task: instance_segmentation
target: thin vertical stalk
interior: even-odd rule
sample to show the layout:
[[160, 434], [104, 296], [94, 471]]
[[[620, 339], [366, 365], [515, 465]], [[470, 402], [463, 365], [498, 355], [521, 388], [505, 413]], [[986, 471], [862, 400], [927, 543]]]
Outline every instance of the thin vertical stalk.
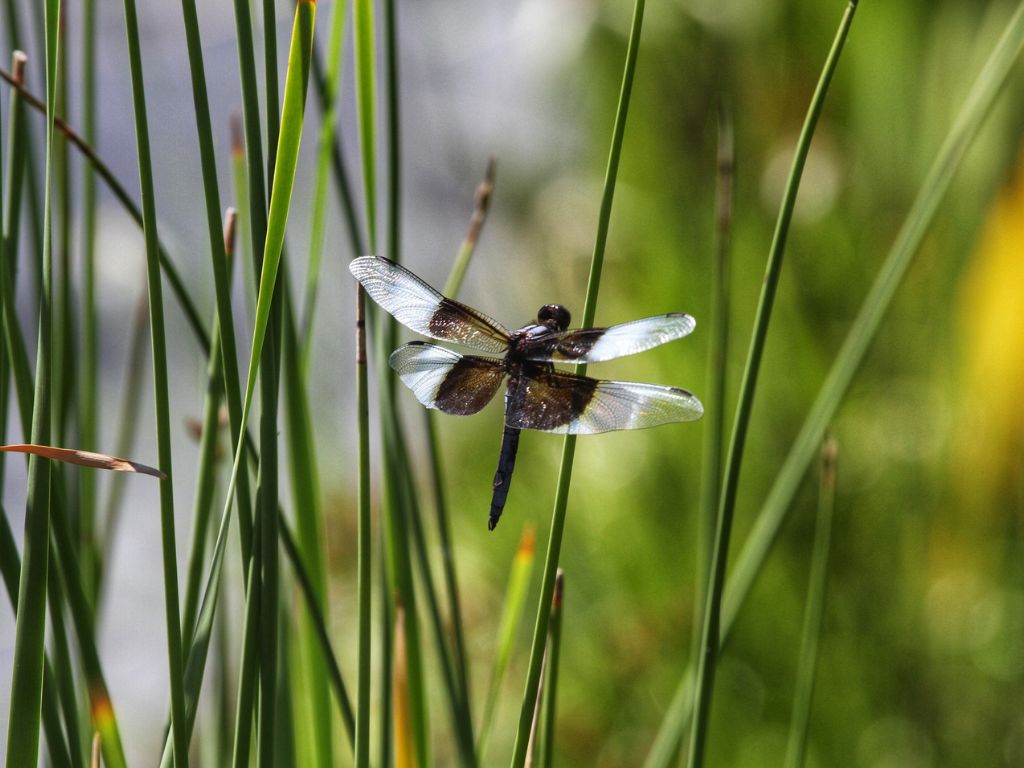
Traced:
[[[317, 611], [326, 616], [329, 603], [327, 596], [327, 565], [323, 545], [324, 539], [319, 476], [316, 453], [314, 428], [305, 376], [300, 363], [301, 347], [286, 272], [283, 277], [283, 358], [282, 373], [285, 391], [284, 406], [286, 417], [289, 465], [299, 547], [313, 587]], [[303, 711], [301, 730], [296, 735], [316, 756], [316, 764], [325, 767], [332, 765], [331, 707], [327, 661], [319, 651], [314, 622], [301, 615], [297, 618], [296, 660], [303, 683], [295, 688], [302, 694], [295, 697], [295, 705]]]
[[[72, 765], [68, 747], [61, 724], [61, 717], [58, 709], [56, 677], [50, 659], [44, 655], [44, 677], [42, 695], [42, 723], [47, 745], [49, 757], [58, 768]], [[14, 613], [18, 611], [18, 586], [20, 578], [21, 561], [8, 520], [6, 510], [0, 507], [0, 577], [3, 581]]]
[[263, 518], [261, 538], [262, 563], [260, 587], [259, 664], [260, 691], [258, 713], [258, 765], [269, 768], [275, 764], [274, 740], [279, 724], [276, 717], [278, 661], [278, 632], [279, 590], [278, 559], [278, 451], [277, 440], [281, 325], [280, 296], [281, 285], [274, 291], [268, 326], [268, 334], [262, 350], [260, 368], [261, 408], [260, 429], [260, 453], [258, 487], [260, 513]]
[[717, 520], [710, 581], [697, 666], [694, 713], [688, 761], [689, 768], [698, 768], [703, 765], [717, 658], [720, 642], [721, 603], [739, 475], [760, 365], [782, 264], [786, 241], [802, 173], [811, 142], [828, 90], [857, 8], [857, 0], [850, 0], [841, 22], [808, 111], [798, 142], [770, 250], [743, 377], [729, 446]]
[[[207, 365], [207, 387], [200, 434], [192, 535], [189, 551], [184, 604], [182, 616], [183, 647], [189, 648], [195, 631], [210, 518], [213, 509], [216, 486], [217, 452], [221, 398], [224, 385], [222, 347], [223, 334], [218, 307], [211, 325], [211, 353]], [[236, 226], [236, 213], [232, 207], [226, 211], [220, 251], [227, 263], [227, 281], [230, 277]]]
[[[82, 449], [94, 451], [98, 449], [100, 414], [98, 352], [99, 318], [96, 303], [96, 234], [97, 224], [96, 175], [91, 163], [82, 164], [82, 202], [80, 244], [82, 256], [81, 343], [79, 430]], [[93, 605], [97, 603], [99, 554], [96, 519], [97, 499], [96, 473], [81, 473], [79, 484], [79, 531], [83, 580]], [[85, 141], [95, 147], [97, 134], [96, 39], [96, 0], [84, 0], [82, 10], [82, 50], [81, 73], [82, 128]]]
[[[567, 435], [564, 441], [543, 577], [531, 650], [529, 666], [512, 762], [513, 768], [521, 768], [525, 760], [531, 722], [536, 701], [549, 618], [563, 534], [576, 441], [575, 436]], [[635, 71], [645, 4], [645, 0], [636, 0], [634, 8], [620, 94], [615, 118], [587, 289], [581, 327], [589, 327], [593, 325], [618, 169]], [[578, 373], [583, 374], [586, 365], [577, 367]]]
[[554, 765], [553, 760], [556, 720], [557, 689], [559, 672], [564, 593], [564, 572], [558, 568], [551, 610], [551, 620], [549, 630], [549, 637], [546, 660], [546, 686], [544, 696], [544, 720], [542, 730], [541, 753], [540, 765], [544, 768], [550, 768]]
[[835, 503], [837, 460], [837, 447], [833, 438], [827, 438], [822, 448], [818, 514], [816, 524], [798, 670], [789, 738], [785, 764], [786, 768], [803, 768], [805, 757], [809, 718], [813, 696], [818, 650], [824, 612], [831, 534]]
[[708, 380], [704, 424], [704, 435], [699, 522], [697, 541], [697, 572], [693, 618], [692, 657], [696, 657], [701, 637], [701, 624], [710, 577], [720, 484], [725, 414], [724, 406], [729, 334], [729, 256], [733, 199], [734, 145], [732, 117], [726, 106], [720, 104], [718, 116], [718, 146], [715, 215], [715, 239], [711, 275], [711, 302], [709, 324]]
[[257, 687], [260, 603], [259, 575], [262, 561], [261, 533], [264, 516], [259, 508], [260, 501], [258, 497], [254, 518], [252, 558], [247, 576], [245, 615], [242, 636], [242, 647], [239, 664], [238, 687], [235, 712], [236, 716], [232, 754], [232, 768], [248, 768], [253, 717]]
[[282, 519], [279, 523], [281, 543], [293, 569], [315, 630], [316, 637], [321, 647], [331, 683], [337, 698], [343, 724], [353, 750], [355, 742], [355, 719], [353, 707], [336, 657], [331, 646], [329, 633], [323, 614], [320, 610], [316, 591], [312, 580], [304, 564], [294, 537]]
[[160, 496], [166, 623], [175, 766], [188, 765], [188, 742], [186, 738], [180, 617], [179, 612], [173, 495], [167, 358], [154, 185], [150, 152], [148, 122], [136, 6], [135, 0], [124, 0], [125, 17], [132, 87], [143, 215], [148, 284], [159, 468], [165, 474], [160, 483]]
[[356, 284], [355, 335], [357, 386], [358, 475], [357, 486], [357, 598], [358, 654], [355, 757], [356, 768], [369, 768], [369, 747], [371, 650], [371, 525], [370, 494], [368, 380], [367, 372], [365, 294], [361, 285]]
[[[15, 632], [15, 642], [6, 756], [6, 765], [33, 766], [37, 764], [45, 648], [45, 614], [50, 526], [50, 462], [34, 456], [29, 459], [28, 496]], [[34, 403], [31, 434], [33, 444], [47, 444], [50, 432], [51, 362], [52, 213], [50, 204], [54, 109], [56, 93], [60, 0], [47, 0], [45, 6], [47, 111], [43, 246], [40, 255], [42, 269]]]
[[[356, 348], [358, 449], [357, 526], [357, 611], [359, 628], [355, 768], [368, 768], [370, 760], [369, 730], [370, 718], [371, 633], [371, 535], [368, 382], [366, 347], [367, 319], [365, 293], [361, 285], [356, 285]], [[357, 109], [362, 165], [366, 227], [370, 252], [376, 252], [376, 127], [375, 104], [376, 97], [373, 0], [355, 0], [353, 7], [354, 42], [357, 91]]]
[[[233, 445], [238, 443], [243, 433], [240, 380], [237, 361], [237, 347], [230, 293], [230, 261], [227, 255], [228, 248], [221, 222], [221, 202], [217, 175], [215, 151], [198, 18], [195, 0], [181, 0], [188, 52], [197, 135], [199, 145], [206, 212], [206, 219], [217, 310], [217, 328], [220, 338], [220, 354], [210, 354], [213, 363], [222, 367], [221, 374], [227, 405]], [[249, 539], [252, 513], [248, 473], [243, 473], [238, 479], [237, 499], [240, 528], [245, 540]]]

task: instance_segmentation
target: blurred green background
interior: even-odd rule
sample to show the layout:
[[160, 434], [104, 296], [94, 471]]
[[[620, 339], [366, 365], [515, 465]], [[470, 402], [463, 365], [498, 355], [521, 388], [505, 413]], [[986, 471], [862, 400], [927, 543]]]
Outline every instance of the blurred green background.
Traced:
[[[833, 427], [840, 454], [836, 518], [807, 764], [895, 767], [1024, 765], [1024, 603], [1021, 526], [1024, 506], [1024, 326], [1018, 314], [1024, 303], [1024, 71], [1018, 70], [967, 158]], [[630, 4], [584, 0], [527, 0], [506, 4], [455, 1], [398, 4], [404, 156], [404, 263], [433, 285], [442, 286], [468, 220], [473, 194], [489, 155], [498, 158], [498, 180], [490, 216], [460, 298], [513, 328], [528, 321], [542, 303], [561, 302], [580, 317], [629, 23]], [[735, 120], [737, 165], [732, 257], [728, 417], [732, 411], [778, 205], [806, 107], [845, 5], [841, 0], [662, 0], [648, 5], [597, 314], [601, 326], [674, 310], [694, 314], [698, 330], [687, 340], [590, 370], [593, 375], [706, 389], [717, 109], [724, 102]], [[732, 551], [737, 552], [945, 134], [1016, 4], [1007, 0], [863, 0], [815, 137], [793, 223], [745, 454]], [[647, 755], [691, 649], [702, 426], [692, 424], [582, 438], [578, 445], [562, 559], [566, 588], [557, 744], [559, 765], [635, 766]], [[781, 765], [786, 743], [814, 527], [816, 472], [811, 472], [721, 660], [711, 726], [709, 764], [731, 766]], [[486, 515], [501, 433], [500, 402], [471, 419], [439, 419], [476, 700], [483, 699], [510, 562], [523, 529], [532, 526], [544, 552], [562, 440], [525, 433], [508, 506], [498, 530], [487, 533]], [[334, 638], [344, 671], [355, 680], [355, 455], [349, 254], [339, 221], [330, 222], [311, 386], [327, 515]], [[191, 101], [178, 8], [152, 1], [141, 4], [163, 229], [205, 314], [212, 309]], [[100, 643], [133, 761], [149, 765], [161, 738], [167, 680], [149, 656], [161, 643], [160, 576], [133, 581], [159, 548], [156, 516], [123, 522]], [[106, 438], [111, 445], [128, 332], [123, 326], [144, 271], [140, 237], [110, 199], [104, 199], [100, 228], [105, 325]], [[134, 186], [129, 94], [120, 16], [102, 20], [100, 153]], [[201, 7], [224, 190], [228, 188], [227, 121], [239, 100], [230, 10]], [[498, 709], [489, 755], [505, 756], [513, 741], [540, 571], [536, 567], [528, 611]], [[175, 419], [199, 415], [206, 366], [171, 308]], [[181, 528], [186, 531], [195, 449], [183, 432], [175, 446]], [[308, 187], [299, 181], [288, 238], [292, 254], [306, 254]], [[8, 691], [15, 622], [6, 606], [0, 612], [0, 691]], [[444, 705], [431, 676], [438, 766], [453, 759]], [[351, 61], [346, 61], [342, 143], [356, 167]], [[403, 389], [401, 395], [414, 446], [422, 447], [421, 408]], [[309, 130], [299, 174], [311, 179], [316, 144]], [[20, 536], [19, 500], [7, 489], [5, 505]], [[156, 490], [139, 487], [134, 503], [153, 507]], [[242, 616], [237, 590], [229, 596], [232, 617]], [[146, 436], [138, 460], [156, 455]], [[292, 266], [299, 286], [305, 264]]]

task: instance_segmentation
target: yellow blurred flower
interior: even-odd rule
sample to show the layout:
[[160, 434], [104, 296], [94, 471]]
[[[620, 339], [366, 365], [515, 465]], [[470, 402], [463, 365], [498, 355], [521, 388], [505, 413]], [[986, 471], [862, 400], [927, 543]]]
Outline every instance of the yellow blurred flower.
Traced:
[[999, 495], [1008, 492], [1012, 496], [1024, 481], [1021, 476], [1024, 471], [1024, 159], [1023, 155], [1015, 176], [1000, 193], [990, 213], [977, 251], [965, 275], [959, 303], [963, 349], [963, 389], [959, 399], [962, 413], [953, 454], [956, 464], [953, 473], [961, 501], [974, 500], [986, 506], [996, 501]]

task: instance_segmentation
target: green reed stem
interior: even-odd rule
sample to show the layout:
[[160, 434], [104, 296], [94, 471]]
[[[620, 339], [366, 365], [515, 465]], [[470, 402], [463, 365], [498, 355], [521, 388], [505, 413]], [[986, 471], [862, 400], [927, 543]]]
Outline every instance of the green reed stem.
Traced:
[[321, 647], [321, 652], [327, 665], [331, 685], [337, 698], [343, 724], [353, 750], [355, 742], [355, 716], [351, 701], [338, 662], [331, 645], [329, 631], [323, 614], [319, 608], [317, 594], [310, 576], [304, 564], [294, 537], [285, 522], [280, 520], [280, 536], [282, 545], [294, 572], [315, 630], [317, 640]]
[[[96, 244], [97, 220], [96, 175], [91, 163], [82, 163], [82, 204], [80, 242], [82, 266], [81, 333], [79, 429], [82, 449], [99, 450], [100, 403], [99, 390], [99, 316], [96, 303]], [[95, 145], [97, 136], [96, 35], [96, 0], [84, 0], [82, 8], [82, 29], [81, 92], [83, 137], [91, 145]], [[96, 513], [98, 506], [96, 473], [81, 473], [79, 485], [80, 524], [83, 577], [93, 606], [97, 604], [99, 555]]]
[[564, 595], [564, 573], [560, 568], [556, 575], [556, 582], [551, 609], [551, 617], [549, 629], [549, 637], [545, 667], [545, 683], [543, 717], [539, 765], [543, 768], [551, 768], [554, 764], [553, 760], [556, 725], [557, 688], [559, 677], [560, 655]]
[[[61, 715], [58, 707], [56, 678], [49, 657], [44, 655], [44, 678], [43, 682], [41, 716], [49, 757], [58, 768], [71, 765], [71, 760], [61, 723]], [[0, 576], [3, 580], [13, 611], [17, 614], [18, 604], [18, 587], [20, 579], [21, 563], [20, 556], [9, 523], [6, 510], [0, 507]]]
[[834, 73], [857, 8], [857, 0], [850, 0], [822, 72], [799, 138], [770, 250], [743, 377], [729, 446], [717, 520], [710, 579], [697, 666], [697, 682], [688, 763], [690, 768], [703, 766], [720, 638], [721, 604], [736, 496], [746, 437], [766, 338], [783, 259], [786, 241], [802, 173], [813, 135]]
[[125, 17], [130, 63], [143, 214], [143, 227], [147, 264], [151, 336], [153, 356], [154, 392], [159, 467], [165, 476], [160, 482], [160, 498], [167, 640], [175, 766], [188, 765], [188, 742], [185, 736], [185, 710], [175, 535], [167, 358], [154, 185], [149, 142], [149, 134], [136, 6], [135, 0], [124, 0]]
[[[897, 289], [916, 254], [959, 165], [1005, 84], [1024, 45], [1024, 6], [1023, 2], [1009, 21], [1003, 34], [970, 90], [964, 104], [925, 179], [907, 217], [874, 282], [770, 491], [734, 567], [724, 596], [722, 614], [722, 642], [726, 638], [765, 561], [808, 466], [880, 327]], [[644, 766], [658, 768], [669, 765], [690, 715], [692, 670], [688, 670], [681, 681]]]
[[[365, 295], [361, 285], [356, 285], [356, 357], [358, 450], [357, 527], [357, 608], [359, 628], [355, 768], [368, 768], [370, 761], [369, 729], [370, 721], [371, 631], [371, 534], [368, 381], [366, 346], [367, 317]], [[355, 67], [360, 152], [362, 163], [366, 228], [371, 253], [376, 251], [376, 102], [374, 13], [372, 0], [355, 0], [353, 4]]]
[[711, 301], [709, 327], [708, 377], [704, 424], [704, 435], [699, 522], [697, 541], [697, 570], [692, 643], [692, 656], [696, 658], [701, 638], [701, 623], [699, 619], [704, 613], [711, 571], [722, 462], [722, 449], [725, 427], [725, 400], [729, 333], [729, 256], [733, 200], [734, 140], [731, 112], [720, 105], [718, 123], [718, 148], [715, 214], [715, 241], [711, 275]]
[[[45, 614], [50, 526], [50, 462], [33, 456], [29, 460], [28, 492], [15, 633], [15, 641], [6, 755], [6, 764], [12, 766], [33, 766], [37, 764], [45, 651]], [[40, 297], [34, 406], [31, 423], [32, 443], [47, 444], [50, 432], [51, 363], [52, 215], [50, 202], [54, 110], [56, 89], [60, 0], [47, 0], [45, 7], [47, 103], [46, 155], [43, 246], [40, 255], [42, 274]]]
[[[541, 590], [526, 682], [512, 762], [513, 768], [521, 768], [524, 764], [537, 695], [547, 635], [547, 630], [564, 527], [576, 440], [575, 436], [567, 435], [564, 442]], [[633, 15], [619, 99], [617, 107], [592, 259], [581, 326], [588, 327], [593, 325], [617, 175], [635, 70], [644, 10], [645, 0], [635, 0]], [[584, 373], [586, 366], [577, 366], [578, 373]]]
[[[227, 403], [232, 442], [237, 445], [243, 433], [241, 395], [236, 336], [231, 300], [231, 272], [228, 254], [233, 248], [233, 243], [227, 243], [221, 222], [222, 210], [217, 174], [216, 157], [199, 26], [195, 0], [182, 0], [182, 7], [189, 61], [197, 135], [199, 145], [211, 263], [213, 272], [217, 314], [217, 327], [220, 337], [220, 354], [210, 354], [213, 364], [222, 366], [221, 378]], [[238, 479], [237, 499], [240, 528], [245, 542], [250, 536], [252, 509], [248, 473], [243, 473]]]
[[813, 695], [819, 646], [825, 602], [831, 533], [835, 502], [837, 451], [835, 441], [828, 437], [822, 449], [821, 471], [818, 512], [811, 563], [809, 583], [790, 730], [785, 763], [786, 768], [800, 768], [804, 766], [809, 719]]

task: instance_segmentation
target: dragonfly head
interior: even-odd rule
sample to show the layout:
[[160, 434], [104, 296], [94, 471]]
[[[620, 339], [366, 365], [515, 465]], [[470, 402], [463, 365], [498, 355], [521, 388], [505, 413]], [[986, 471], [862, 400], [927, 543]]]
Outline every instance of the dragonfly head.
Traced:
[[537, 319], [538, 324], [543, 325], [554, 331], [563, 331], [567, 329], [571, 321], [571, 317], [570, 313], [564, 306], [557, 304], [548, 304], [543, 306], [538, 310]]

